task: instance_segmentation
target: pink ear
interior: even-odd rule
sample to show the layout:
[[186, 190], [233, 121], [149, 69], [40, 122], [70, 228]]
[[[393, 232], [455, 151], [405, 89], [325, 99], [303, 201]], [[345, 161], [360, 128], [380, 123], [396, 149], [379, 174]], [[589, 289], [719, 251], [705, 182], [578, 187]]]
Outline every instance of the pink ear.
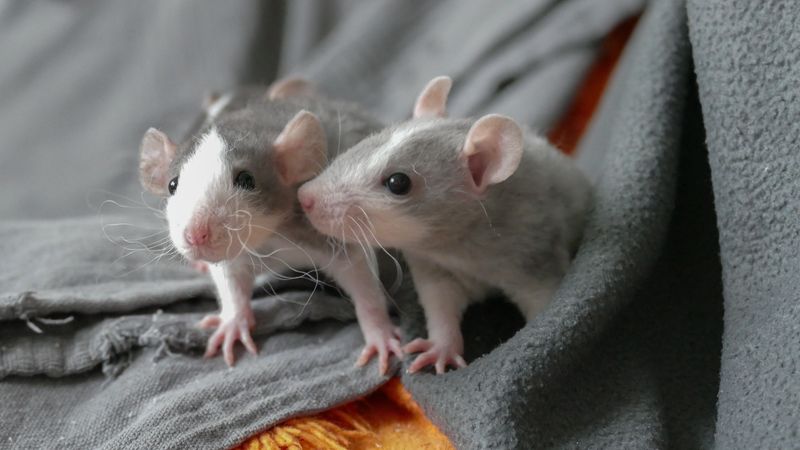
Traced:
[[176, 155], [177, 147], [166, 134], [155, 128], [149, 128], [143, 137], [140, 146], [140, 182], [145, 189], [154, 194], [166, 196], [168, 192], [168, 185], [169, 167]]
[[315, 115], [303, 109], [287, 124], [274, 143], [274, 162], [279, 176], [283, 184], [288, 186], [295, 185], [313, 178], [327, 165], [327, 145], [325, 133], [319, 120]]
[[452, 80], [446, 76], [440, 76], [433, 79], [428, 83], [419, 96], [416, 101], [413, 113], [413, 118], [434, 117], [446, 117], [446, 106], [448, 95], [452, 85]]
[[287, 77], [273, 83], [268, 89], [267, 96], [269, 100], [277, 100], [297, 96], [311, 96], [315, 94], [315, 89], [312, 83], [309, 81], [299, 77]]
[[468, 133], [463, 150], [463, 154], [474, 190], [481, 195], [492, 184], [500, 183], [509, 177], [516, 171], [522, 156], [524, 143], [522, 130], [512, 119], [501, 115], [492, 114], [483, 117], [473, 124]]

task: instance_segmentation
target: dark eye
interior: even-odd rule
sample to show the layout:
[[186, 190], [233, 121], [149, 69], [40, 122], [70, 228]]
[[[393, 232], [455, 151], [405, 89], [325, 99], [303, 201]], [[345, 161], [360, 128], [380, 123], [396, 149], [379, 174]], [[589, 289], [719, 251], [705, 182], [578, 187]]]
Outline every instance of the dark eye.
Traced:
[[234, 184], [237, 187], [246, 190], [251, 190], [255, 189], [255, 182], [254, 178], [252, 174], [246, 171], [241, 171], [236, 177]]
[[402, 173], [394, 173], [388, 177], [384, 183], [387, 188], [392, 194], [399, 195], [405, 195], [410, 191], [411, 187], [411, 180], [406, 174]]
[[168, 185], [168, 191], [170, 195], [174, 195], [176, 190], [178, 186], [178, 177], [176, 177], [171, 180], [170, 181]]

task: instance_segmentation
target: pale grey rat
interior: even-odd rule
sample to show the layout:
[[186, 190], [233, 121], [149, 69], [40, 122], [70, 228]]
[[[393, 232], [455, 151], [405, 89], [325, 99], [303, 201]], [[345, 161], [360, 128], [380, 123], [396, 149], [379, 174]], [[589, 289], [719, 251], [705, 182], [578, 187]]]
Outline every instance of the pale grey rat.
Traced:
[[312, 224], [324, 234], [401, 250], [410, 269], [427, 321], [428, 339], [415, 339], [403, 348], [408, 353], [422, 352], [409, 367], [411, 373], [431, 364], [440, 374], [449, 366], [464, 367], [460, 317], [470, 301], [483, 299], [490, 290], [502, 290], [529, 320], [547, 305], [576, 252], [593, 198], [590, 183], [573, 162], [540, 137], [519, 127], [511, 118], [493, 114], [469, 120], [444, 118], [446, 101], [452, 83], [448, 77], [432, 79], [416, 101], [413, 119], [370, 136], [332, 162], [322, 173], [299, 188], [299, 200]]
[[339, 243], [319, 233], [308, 224], [297, 201], [296, 187], [314, 176], [337, 154], [381, 127], [380, 123], [355, 105], [325, 98], [314, 93], [309, 83], [293, 78], [276, 83], [268, 91], [247, 89], [211, 98], [192, 138], [178, 145], [157, 129], [148, 129], [141, 142], [140, 177], [143, 186], [150, 192], [167, 197], [165, 209], [171, 240], [178, 251], [190, 260], [206, 262], [217, 289], [222, 311], [204, 318], [200, 325], [217, 329], [209, 339], [206, 356], [214, 356], [221, 345], [227, 364], [234, 364], [234, 344], [239, 339], [252, 354], [258, 350], [249, 332], [255, 321], [250, 305], [255, 274], [261, 271], [279, 273], [302, 268], [314, 268], [329, 274], [353, 301], [366, 344], [358, 364], [364, 364], [377, 353], [381, 372], [387, 372], [390, 354], [402, 356], [398, 333], [389, 319], [384, 289], [374, 274], [374, 255], [352, 244]]

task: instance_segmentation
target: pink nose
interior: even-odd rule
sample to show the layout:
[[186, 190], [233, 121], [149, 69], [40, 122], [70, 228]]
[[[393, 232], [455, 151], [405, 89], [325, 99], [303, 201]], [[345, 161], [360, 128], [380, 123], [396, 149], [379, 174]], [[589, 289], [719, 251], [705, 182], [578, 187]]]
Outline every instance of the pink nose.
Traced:
[[298, 194], [298, 198], [302, 208], [307, 212], [310, 212], [313, 208], [315, 204], [315, 200], [314, 197], [302, 191]]
[[195, 225], [190, 227], [186, 229], [185, 234], [185, 238], [188, 244], [194, 246], [202, 246], [206, 244], [210, 241], [211, 236], [210, 229], [207, 224], [202, 225]]

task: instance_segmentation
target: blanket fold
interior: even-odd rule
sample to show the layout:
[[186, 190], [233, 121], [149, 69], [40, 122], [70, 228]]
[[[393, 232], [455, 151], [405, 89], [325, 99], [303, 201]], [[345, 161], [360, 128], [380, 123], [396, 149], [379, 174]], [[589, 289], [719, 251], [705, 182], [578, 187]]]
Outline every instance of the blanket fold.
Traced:
[[[453, 74], [452, 115], [506, 113], [539, 130], [547, 130], [560, 116], [607, 31], [645, 5], [638, 0], [536, 0], [500, 6], [479, 0], [334, 2], [319, 10], [307, 2], [170, 3], [109, 1], [92, 14], [78, 5], [11, 1], [0, 5], [0, 173], [0, 309], [0, 448], [36, 448], [55, 443], [66, 448], [225, 448], [290, 417], [324, 410], [371, 392], [387, 381], [373, 366], [353, 367], [363, 342], [349, 303], [335, 292], [295, 281], [268, 280], [276, 290], [255, 291], [257, 357], [243, 355], [231, 371], [221, 360], [200, 358], [207, 334], [193, 326], [215, 306], [212, 284], [172, 257], [147, 202], [119, 202], [126, 215], [87, 212], [86, 197], [99, 188], [137, 199], [135, 151], [140, 134], [151, 124], [177, 133], [194, 120], [203, 91], [274, 77], [277, 70], [309, 76], [327, 93], [361, 102], [389, 121], [406, 118], [419, 89], [434, 75]], [[468, 308], [462, 324], [469, 367], [440, 376], [402, 374], [402, 381], [430, 419], [460, 448], [799, 448], [798, 324], [797, 185], [800, 169], [794, 149], [800, 127], [793, 118], [798, 79], [796, 19], [800, 5], [766, 1], [756, 9], [740, 0], [665, 0], [648, 4], [578, 152], [577, 161], [596, 183], [596, 204], [579, 251], [551, 306], [529, 324], [503, 299], [491, 299]], [[421, 312], [410, 292], [397, 296], [399, 317], [409, 337], [425, 332]]]
[[[688, 215], [685, 208], [710, 210], [710, 203], [700, 204], [691, 200], [710, 190], [699, 111], [692, 93], [690, 56], [684, 7], [675, 1], [653, 5], [642, 19], [595, 122], [580, 151], [588, 155], [604, 152], [596, 193], [596, 205], [579, 252], [551, 307], [491, 353], [473, 362], [467, 369], [440, 376], [405, 376], [403, 380], [435, 423], [439, 424], [458, 446], [476, 448], [570, 447], [584, 442], [591, 447], [668, 447], [680, 441], [685, 449], [708, 445], [713, 435], [714, 368], [718, 366], [719, 327], [696, 321], [684, 324], [684, 334], [674, 335], [661, 323], [694, 312], [696, 301], [702, 310], [720, 308], [721, 294], [713, 267], [716, 238], [713, 214]], [[697, 374], [704, 384], [691, 389], [675, 386], [673, 380], [660, 374], [668, 359], [677, 363], [675, 369]], [[691, 367], [697, 361], [675, 355], [670, 346], [685, 348], [700, 337], [701, 368]], [[703, 242], [702, 251], [672, 253], [695, 237]], [[465, 333], [492, 336], [481, 324], [465, 322]], [[679, 180], [697, 190], [676, 190]], [[696, 265], [694, 257], [713, 264], [710, 268]], [[681, 283], [680, 278], [690, 275], [698, 279], [692, 283]], [[698, 273], [687, 275], [685, 267], [697, 268]], [[709, 283], [701, 293], [692, 289]], [[665, 399], [661, 389], [672, 389]], [[692, 422], [682, 418], [691, 411]]]

